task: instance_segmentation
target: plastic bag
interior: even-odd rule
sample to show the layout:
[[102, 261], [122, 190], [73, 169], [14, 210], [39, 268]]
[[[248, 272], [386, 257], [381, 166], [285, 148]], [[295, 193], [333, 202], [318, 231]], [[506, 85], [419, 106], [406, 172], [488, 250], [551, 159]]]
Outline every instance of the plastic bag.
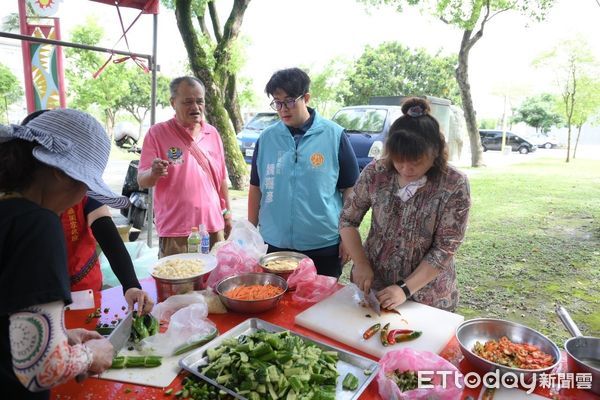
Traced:
[[169, 297], [164, 301], [155, 305], [150, 313], [160, 321], [165, 322], [169, 322], [172, 315], [179, 310], [192, 304], [201, 303], [207, 304], [204, 298], [200, 293], [195, 292], [191, 292], [186, 294], [173, 295]]
[[268, 246], [264, 241], [257, 228], [247, 220], [242, 220], [234, 222], [228, 241], [235, 243], [244, 250], [247, 255], [257, 260], [258, 261], [267, 252]]
[[221, 301], [217, 293], [214, 292], [211, 288], [207, 288], [207, 289], [196, 292], [202, 294], [206, 303], [208, 307], [208, 314], [223, 314], [228, 312], [225, 306]]
[[[128, 242], [124, 243], [134, 266], [136, 276], [140, 280], [151, 276], [151, 272], [155, 266], [158, 260], [156, 250], [148, 247], [146, 243], [139, 241], [135, 242]], [[99, 258], [102, 274], [103, 288], [107, 288], [111, 287], [120, 286], [121, 284], [112, 269], [105, 254], [102, 252]]]
[[309, 258], [305, 258], [300, 261], [299, 265], [287, 279], [288, 287], [295, 290], [292, 296], [293, 300], [299, 303], [315, 303], [333, 294], [337, 289], [337, 278], [317, 274], [313, 261]]
[[247, 272], [261, 272], [262, 270], [258, 264], [258, 260], [251, 256], [235, 242], [229, 242], [218, 249], [217, 254], [217, 267], [211, 272], [207, 281], [207, 286], [214, 289], [219, 281], [225, 278]]
[[208, 313], [213, 314], [220, 314], [228, 312], [218, 296], [211, 288], [199, 291], [195, 291], [184, 294], [170, 296], [164, 301], [155, 305], [151, 313], [155, 317], [160, 321], [168, 322], [173, 314], [180, 309], [195, 303], [203, 303], [201, 302], [207, 303]]
[[[379, 389], [379, 393], [382, 398], [392, 400], [423, 400], [427, 399], [446, 400], [453, 400], [461, 398], [463, 384], [461, 375], [459, 382], [459, 386], [456, 385], [455, 378], [458, 371], [456, 367], [448, 361], [437, 355], [431, 352], [425, 351], [418, 351], [408, 348], [404, 348], [397, 350], [388, 352], [380, 359], [379, 363], [381, 367], [376, 377]], [[385, 374], [398, 369], [403, 372], [408, 370], [417, 371], [451, 371], [452, 373], [445, 376], [445, 387], [442, 386], [442, 374], [427, 374], [422, 377], [427, 378], [432, 378], [433, 388], [424, 388], [401, 392], [395, 382], [388, 378]]]
[[177, 354], [179, 350], [190, 348], [191, 346], [200, 345], [209, 340], [216, 335], [217, 331], [215, 324], [206, 318], [208, 314], [207, 305], [201, 295], [198, 295], [203, 301], [186, 306], [175, 312], [171, 317], [167, 331], [146, 338], [141, 341], [141, 352], [165, 356], [169, 356]]

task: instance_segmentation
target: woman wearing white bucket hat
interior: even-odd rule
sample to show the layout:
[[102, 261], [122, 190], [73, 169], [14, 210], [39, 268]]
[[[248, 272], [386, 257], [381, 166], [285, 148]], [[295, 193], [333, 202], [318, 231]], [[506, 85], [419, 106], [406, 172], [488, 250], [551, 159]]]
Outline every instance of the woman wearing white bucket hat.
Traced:
[[61, 109], [49, 111], [31, 121], [27, 126], [0, 126], [0, 387], [8, 391], [7, 398], [49, 398], [49, 388], [79, 375], [99, 373], [111, 366], [113, 351], [111, 343], [95, 332], [81, 329], [67, 331], [64, 327], [64, 306], [71, 302], [64, 238], [58, 214], [82, 199], [86, 193], [104, 203], [117, 208], [127, 205], [127, 199], [112, 192], [101, 178], [110, 153], [110, 142], [101, 125], [90, 115], [76, 110]]

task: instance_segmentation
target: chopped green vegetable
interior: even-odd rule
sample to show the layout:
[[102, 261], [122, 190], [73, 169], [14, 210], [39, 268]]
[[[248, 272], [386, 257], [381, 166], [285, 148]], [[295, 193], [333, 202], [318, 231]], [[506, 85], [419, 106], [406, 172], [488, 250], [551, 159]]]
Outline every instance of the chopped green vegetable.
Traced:
[[215, 327], [214, 331], [202, 338], [194, 342], [187, 344], [182, 345], [175, 349], [173, 354], [174, 356], [183, 354], [191, 350], [201, 346], [207, 343], [213, 339], [218, 335], [218, 331]]
[[135, 368], [151, 368], [160, 366], [162, 363], [162, 356], [118, 356], [113, 359], [110, 369]]
[[[211, 400], [232, 399], [232, 397], [219, 389], [193, 376], [189, 376], [183, 380], [183, 389], [176, 393], [175, 396], [182, 398], [187, 398], [195, 400]], [[250, 398], [246, 393], [239, 393], [245, 397]], [[260, 400], [259, 396], [258, 400]]]
[[[284, 399], [288, 400], [315, 399], [335, 400], [336, 386], [338, 374], [336, 366], [339, 358], [337, 351], [325, 351], [317, 346], [287, 331], [273, 333], [260, 330], [252, 334], [223, 340], [220, 346], [208, 349], [206, 353], [209, 363], [198, 368], [202, 374], [248, 399]], [[192, 397], [197, 400], [205, 397]]]
[[155, 335], [159, 332], [159, 321], [155, 317], [150, 314], [147, 314], [142, 316], [138, 316], [137, 312], [134, 311], [132, 327], [129, 341], [135, 343], [139, 342], [147, 337]]
[[407, 371], [394, 370], [394, 371], [386, 373], [386, 376], [394, 381], [402, 393], [403, 392], [413, 390], [418, 387], [418, 379], [416, 371], [406, 370]]
[[347, 374], [343, 380], [342, 386], [343, 388], [344, 389], [353, 391], [357, 389], [358, 387], [359, 382], [358, 378], [351, 373], [347, 373]]
[[105, 325], [107, 325], [106, 327], [102, 325], [103, 326], [96, 326], [96, 328], [95, 330], [101, 335], [106, 336], [110, 335], [115, 328], [113, 327], [109, 327], [106, 323]]

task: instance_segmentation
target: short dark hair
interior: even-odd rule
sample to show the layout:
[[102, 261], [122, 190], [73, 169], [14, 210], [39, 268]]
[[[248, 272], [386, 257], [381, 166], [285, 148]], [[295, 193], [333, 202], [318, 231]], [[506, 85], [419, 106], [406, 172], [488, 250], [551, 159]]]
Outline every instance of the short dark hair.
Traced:
[[432, 177], [447, 172], [448, 158], [448, 149], [445, 138], [435, 117], [431, 116], [431, 108], [429, 103], [425, 98], [412, 97], [405, 100], [402, 105], [402, 116], [393, 122], [389, 130], [384, 149], [384, 153], [382, 158], [389, 169], [393, 169], [393, 159], [416, 161], [430, 152], [435, 156], [434, 163], [426, 175]]
[[201, 80], [193, 76], [182, 76], [176, 78], [171, 81], [169, 86], [171, 99], [172, 98], [176, 97], [178, 88], [181, 83], [184, 82], [190, 85], [198, 84], [202, 89], [203, 93], [205, 93], [205, 86]]
[[272, 75], [265, 88], [265, 94], [272, 96], [274, 92], [278, 89], [285, 91], [290, 97], [296, 98], [309, 92], [310, 83], [310, 79], [306, 72], [298, 68], [290, 68], [277, 71]]

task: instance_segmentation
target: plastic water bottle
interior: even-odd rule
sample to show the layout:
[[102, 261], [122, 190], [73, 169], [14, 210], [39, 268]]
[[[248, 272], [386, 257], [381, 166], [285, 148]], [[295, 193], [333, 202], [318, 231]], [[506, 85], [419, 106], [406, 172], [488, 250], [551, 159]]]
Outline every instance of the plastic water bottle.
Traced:
[[200, 249], [201, 238], [197, 227], [193, 227], [192, 226], [190, 235], [188, 236], [187, 243], [187, 252], [190, 253], [198, 253]]
[[200, 242], [200, 252], [203, 254], [208, 254], [210, 250], [210, 237], [208, 232], [206, 229], [204, 224], [201, 224], [199, 228], [199, 234], [201, 239]]

